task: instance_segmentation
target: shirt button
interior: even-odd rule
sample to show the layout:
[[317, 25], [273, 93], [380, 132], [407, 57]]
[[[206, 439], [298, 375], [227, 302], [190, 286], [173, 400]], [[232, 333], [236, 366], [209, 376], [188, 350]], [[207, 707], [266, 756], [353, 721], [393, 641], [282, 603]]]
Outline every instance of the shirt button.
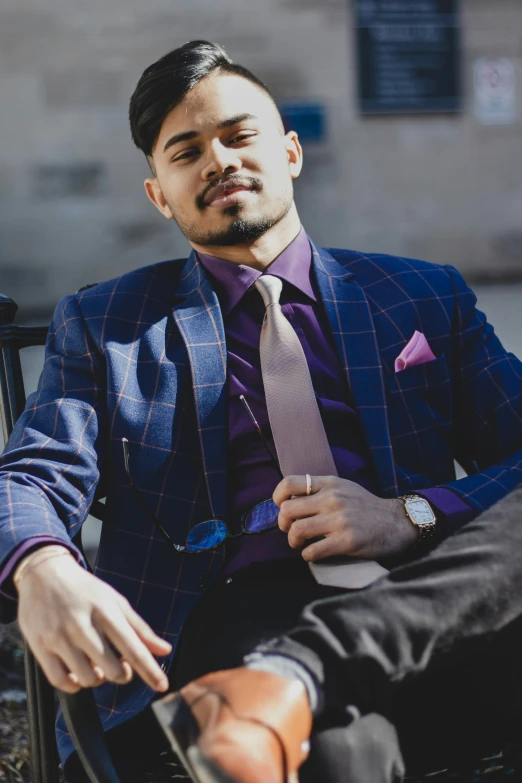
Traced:
[[199, 581], [199, 585], [200, 589], [203, 589], [208, 584], [211, 579], [212, 575], [210, 571], [206, 571], [200, 578]]
[[230, 576], [229, 578], [227, 578], [225, 583], [227, 584], [231, 584], [233, 580], [232, 579]]

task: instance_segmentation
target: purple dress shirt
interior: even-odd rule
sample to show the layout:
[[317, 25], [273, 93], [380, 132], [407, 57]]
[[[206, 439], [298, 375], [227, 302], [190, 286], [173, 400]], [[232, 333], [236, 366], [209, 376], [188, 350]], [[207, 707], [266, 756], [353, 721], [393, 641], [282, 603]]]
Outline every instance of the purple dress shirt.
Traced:
[[[200, 260], [213, 281], [219, 300], [224, 320], [228, 365], [228, 413], [229, 417], [228, 474], [229, 518], [237, 523], [241, 516], [253, 506], [271, 496], [280, 479], [277, 471], [239, 398], [244, 394], [274, 453], [264, 394], [260, 364], [259, 344], [264, 308], [261, 296], [252, 286], [261, 273], [249, 267], [231, 263], [215, 257], [199, 254]], [[303, 228], [296, 238], [271, 264], [267, 272], [283, 280], [282, 311], [295, 329], [304, 350], [331, 449], [339, 476], [356, 482], [372, 492], [376, 492], [376, 479], [357, 415], [350, 398], [350, 392], [336, 352], [330, 327], [314, 286], [311, 264], [311, 246]], [[277, 529], [257, 535], [246, 535], [228, 542], [225, 569], [229, 573], [257, 561], [295, 556], [299, 554], [288, 545], [286, 535]], [[447, 528], [450, 518], [459, 523], [474, 518], [472, 507], [449, 489], [433, 488], [419, 492], [433, 504], [442, 529]]]
[[[259, 343], [264, 307], [260, 294], [252, 286], [261, 273], [247, 266], [239, 265], [211, 256], [198, 254], [215, 287], [224, 319], [228, 362], [228, 475], [229, 519], [232, 527], [239, 526], [242, 515], [258, 503], [270, 497], [280, 480], [278, 472], [239, 398], [244, 395], [274, 452], [264, 394], [260, 364]], [[311, 272], [311, 249], [306, 232], [302, 228], [297, 237], [271, 264], [267, 271], [283, 280], [282, 309], [298, 335], [308, 363], [328, 439], [339, 476], [356, 482], [372, 492], [376, 492], [376, 480], [356, 412], [350, 400], [350, 392], [337, 355], [329, 324], [315, 290]], [[242, 536], [227, 543], [225, 572], [231, 573], [254, 562], [300, 556], [288, 544], [286, 534], [275, 529], [261, 534]], [[438, 523], [446, 533], [450, 531], [452, 522], [461, 524], [476, 516], [471, 506], [446, 487], [418, 491], [435, 506]], [[29, 551], [49, 543], [64, 543], [47, 536], [37, 536], [24, 541], [12, 554], [0, 572], [0, 591], [12, 592], [11, 577], [17, 564]], [[71, 551], [77, 556], [75, 548], [71, 545]]]

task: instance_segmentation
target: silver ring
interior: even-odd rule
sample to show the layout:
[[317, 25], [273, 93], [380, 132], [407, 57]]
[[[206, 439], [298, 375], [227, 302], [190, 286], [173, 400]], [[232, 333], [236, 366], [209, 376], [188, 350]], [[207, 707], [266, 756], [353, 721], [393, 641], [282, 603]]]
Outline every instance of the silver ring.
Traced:
[[306, 495], [308, 496], [312, 494], [312, 480], [310, 474], [305, 474], [306, 482]]

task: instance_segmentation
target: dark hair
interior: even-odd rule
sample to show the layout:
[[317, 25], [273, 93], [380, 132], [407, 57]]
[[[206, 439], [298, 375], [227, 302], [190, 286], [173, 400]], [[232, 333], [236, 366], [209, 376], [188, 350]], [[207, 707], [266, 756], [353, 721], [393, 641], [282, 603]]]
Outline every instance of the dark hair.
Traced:
[[223, 72], [238, 75], [253, 83], [267, 94], [275, 104], [275, 100], [266, 85], [246, 68], [233, 62], [223, 47], [214, 43], [202, 40], [189, 42], [165, 55], [146, 69], [139, 80], [130, 101], [129, 115], [132, 138], [136, 146], [149, 157], [158, 138], [163, 121], [170, 111], [178, 105], [189, 91], [214, 70], [219, 69]]

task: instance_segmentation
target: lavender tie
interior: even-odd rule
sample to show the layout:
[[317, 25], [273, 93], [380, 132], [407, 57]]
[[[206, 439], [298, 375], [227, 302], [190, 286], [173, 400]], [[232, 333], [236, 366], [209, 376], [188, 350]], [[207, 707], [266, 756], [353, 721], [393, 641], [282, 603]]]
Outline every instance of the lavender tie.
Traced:
[[[306, 358], [297, 334], [283, 313], [279, 301], [282, 290], [282, 281], [277, 277], [265, 274], [258, 278], [255, 284], [264, 301], [266, 311], [261, 331], [260, 346], [261, 367], [266, 401], [271, 428], [281, 470], [284, 476], [309, 474], [319, 476], [338, 475], [319, 410]], [[347, 557], [337, 557], [310, 564], [311, 572], [318, 583], [351, 589], [362, 588], [388, 572], [376, 562]]]

